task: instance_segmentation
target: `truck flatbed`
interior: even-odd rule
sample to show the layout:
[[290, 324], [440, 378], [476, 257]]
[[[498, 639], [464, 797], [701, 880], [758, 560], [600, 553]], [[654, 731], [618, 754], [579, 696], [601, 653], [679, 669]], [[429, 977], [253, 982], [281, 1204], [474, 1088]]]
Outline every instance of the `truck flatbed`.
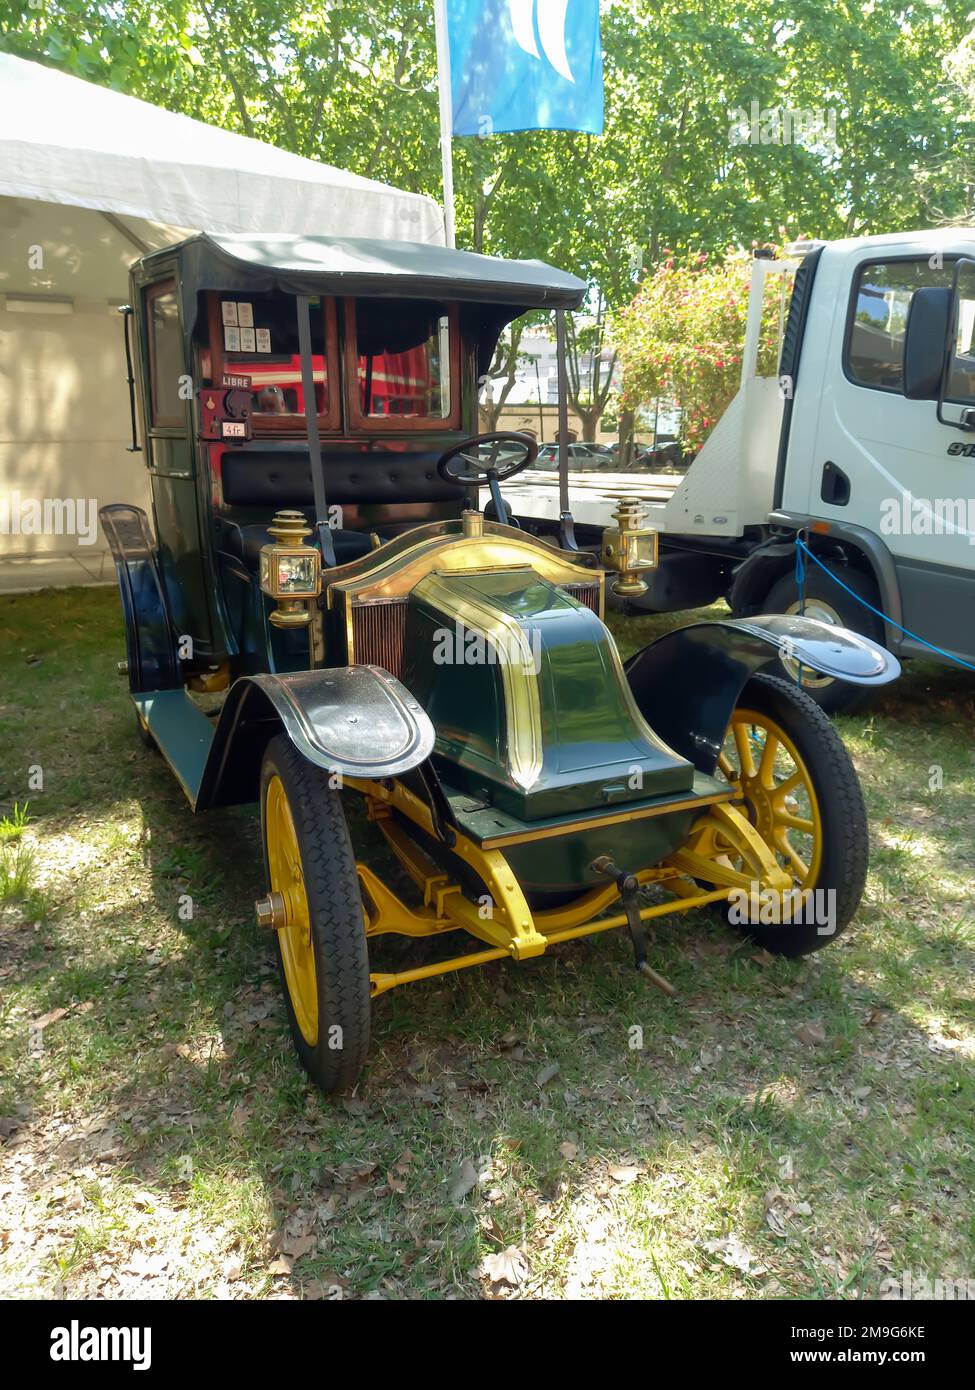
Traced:
[[[647, 503], [649, 524], [653, 524], [654, 509], [663, 507], [670, 499], [684, 476], [678, 473], [617, 472], [595, 470], [590, 472], [574, 472], [569, 474], [569, 491], [570, 509], [577, 524], [602, 528], [613, 524], [613, 515], [619, 499], [637, 499]], [[560, 517], [558, 475], [554, 470], [531, 469], [507, 482], [504, 489], [506, 499], [517, 516], [557, 522]], [[481, 502], [485, 505], [489, 495], [483, 488]]]

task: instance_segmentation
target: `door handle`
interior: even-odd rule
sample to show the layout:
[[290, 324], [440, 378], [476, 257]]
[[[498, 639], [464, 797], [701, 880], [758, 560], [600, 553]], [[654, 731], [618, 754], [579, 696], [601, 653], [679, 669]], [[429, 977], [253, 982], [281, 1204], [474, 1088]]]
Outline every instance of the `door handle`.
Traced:
[[846, 506], [850, 500], [851, 490], [850, 480], [843, 470], [831, 461], [827, 460], [823, 466], [821, 482], [821, 500], [829, 505], [838, 506]]

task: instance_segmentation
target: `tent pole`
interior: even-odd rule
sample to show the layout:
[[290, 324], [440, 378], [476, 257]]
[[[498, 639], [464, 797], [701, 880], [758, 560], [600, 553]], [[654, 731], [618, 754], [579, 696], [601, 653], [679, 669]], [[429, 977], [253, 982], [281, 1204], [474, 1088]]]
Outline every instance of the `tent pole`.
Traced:
[[455, 248], [454, 196], [452, 161], [452, 119], [450, 57], [447, 28], [446, 0], [434, 0], [439, 98], [440, 138], [443, 178], [444, 224], [446, 246]]

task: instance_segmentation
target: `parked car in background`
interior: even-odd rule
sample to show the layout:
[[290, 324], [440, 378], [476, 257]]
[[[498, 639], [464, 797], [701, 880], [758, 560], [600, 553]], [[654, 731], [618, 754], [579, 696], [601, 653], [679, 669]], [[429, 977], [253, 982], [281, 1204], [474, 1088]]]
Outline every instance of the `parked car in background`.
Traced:
[[[568, 446], [569, 468], [584, 469], [605, 468], [612, 462], [611, 454], [600, 451], [601, 447], [585, 444], [570, 443]], [[537, 467], [547, 468], [558, 467], [559, 445], [553, 442], [542, 446], [539, 450], [536, 462]]]
[[675, 440], [662, 441], [657, 445], [651, 446], [646, 448], [635, 456], [633, 466], [653, 471], [680, 467], [684, 461], [680, 444]]

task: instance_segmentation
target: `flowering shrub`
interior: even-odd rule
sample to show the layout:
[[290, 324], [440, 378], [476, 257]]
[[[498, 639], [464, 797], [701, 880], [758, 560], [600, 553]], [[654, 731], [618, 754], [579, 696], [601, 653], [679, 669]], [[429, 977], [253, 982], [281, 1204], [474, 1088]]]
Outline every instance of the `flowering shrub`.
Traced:
[[[669, 256], [642, 286], [633, 301], [616, 315], [612, 333], [621, 364], [623, 405], [631, 409], [651, 405], [658, 396], [675, 400], [681, 408], [681, 442], [686, 451], [699, 449], [738, 389], [745, 334], [752, 256], [732, 251], [722, 262], [711, 262], [702, 252], [679, 264]], [[778, 293], [769, 292], [764, 306], [759, 361], [760, 374], [776, 375], [780, 306]]]

